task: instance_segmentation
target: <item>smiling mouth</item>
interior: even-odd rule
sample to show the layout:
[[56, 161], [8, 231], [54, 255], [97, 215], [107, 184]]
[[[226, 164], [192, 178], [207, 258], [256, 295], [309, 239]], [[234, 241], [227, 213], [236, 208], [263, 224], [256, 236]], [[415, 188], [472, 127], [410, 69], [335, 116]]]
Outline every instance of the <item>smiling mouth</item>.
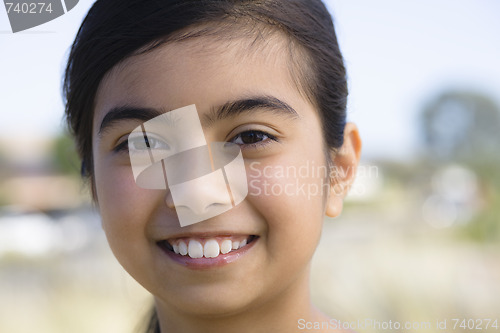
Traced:
[[183, 238], [169, 239], [158, 242], [157, 244], [163, 249], [179, 256], [188, 257], [194, 259], [203, 258], [216, 258], [220, 255], [235, 252], [247, 246], [256, 240], [259, 236], [251, 235], [245, 236], [223, 236], [204, 238]]

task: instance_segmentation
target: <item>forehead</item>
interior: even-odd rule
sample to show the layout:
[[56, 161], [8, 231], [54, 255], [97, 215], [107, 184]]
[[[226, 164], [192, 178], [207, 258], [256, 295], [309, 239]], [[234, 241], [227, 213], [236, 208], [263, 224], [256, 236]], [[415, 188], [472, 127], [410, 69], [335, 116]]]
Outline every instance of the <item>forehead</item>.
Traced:
[[200, 37], [184, 41], [164, 44], [148, 52], [130, 57], [114, 67], [102, 80], [96, 97], [94, 121], [99, 122], [108, 110], [118, 105], [138, 105], [162, 109], [166, 111], [193, 104], [204, 106], [222, 104], [228, 100], [240, 98], [246, 95], [270, 95], [287, 100], [292, 103], [304, 103], [291, 75], [288, 45], [283, 37], [274, 36], [264, 42], [246, 38], [223, 40], [207, 37]]

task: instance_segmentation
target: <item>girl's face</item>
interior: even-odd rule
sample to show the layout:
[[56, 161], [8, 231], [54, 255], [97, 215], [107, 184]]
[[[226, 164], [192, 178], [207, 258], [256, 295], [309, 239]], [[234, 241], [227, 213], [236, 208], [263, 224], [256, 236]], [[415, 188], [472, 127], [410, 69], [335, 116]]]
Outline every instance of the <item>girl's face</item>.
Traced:
[[[287, 50], [282, 42], [250, 46], [252, 41], [238, 40], [231, 43], [198, 38], [187, 41], [167, 44], [145, 54], [131, 57], [111, 70], [101, 83], [96, 100], [93, 128], [93, 151], [96, 193], [104, 230], [112, 250], [123, 267], [141, 284], [155, 296], [158, 307], [167, 311], [208, 315], [234, 313], [258, 307], [281, 296], [288, 297], [300, 290], [307, 290], [308, 265], [319, 240], [323, 217], [327, 208], [337, 215], [342, 199], [340, 195], [329, 194], [329, 177], [321, 125], [317, 111], [299, 91], [290, 74]], [[196, 104], [207, 142], [230, 141], [240, 145], [245, 161], [249, 193], [244, 201], [229, 211], [200, 223], [180, 227], [169, 191], [141, 189], [135, 183], [126, 146], [127, 135], [144, 121], [144, 116], [130, 111], [122, 114], [114, 112], [112, 121], [102, 121], [111, 110], [122, 107], [156, 110], [160, 113]], [[203, 244], [213, 239], [220, 244], [230, 239], [232, 246], [245, 239], [249, 244], [216, 258], [193, 258], [173, 253], [171, 245], [193, 241]], [[242, 107], [217, 115], [221, 106], [235, 105], [235, 101]], [[267, 102], [251, 107], [254, 100]]]

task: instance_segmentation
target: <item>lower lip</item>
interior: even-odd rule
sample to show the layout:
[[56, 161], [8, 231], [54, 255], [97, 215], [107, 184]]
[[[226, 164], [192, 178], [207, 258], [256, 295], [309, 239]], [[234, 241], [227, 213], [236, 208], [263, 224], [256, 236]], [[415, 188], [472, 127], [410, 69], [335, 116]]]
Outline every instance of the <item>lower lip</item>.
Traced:
[[259, 238], [257, 238], [245, 246], [237, 250], [230, 252], [226, 254], [219, 254], [219, 256], [215, 258], [192, 258], [187, 255], [183, 256], [175, 253], [167, 249], [165, 249], [159, 246], [162, 251], [171, 259], [176, 262], [188, 268], [193, 269], [201, 269], [199, 270], [214, 268], [223, 266], [232, 263], [236, 261], [246, 254], [254, 247], [255, 243], [259, 241]]

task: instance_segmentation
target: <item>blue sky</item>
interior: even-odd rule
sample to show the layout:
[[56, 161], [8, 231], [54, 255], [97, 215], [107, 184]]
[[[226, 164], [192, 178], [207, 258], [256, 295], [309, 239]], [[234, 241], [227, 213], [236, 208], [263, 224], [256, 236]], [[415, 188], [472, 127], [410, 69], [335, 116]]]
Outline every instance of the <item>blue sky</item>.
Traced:
[[[391, 0], [326, 0], [327, 5], [333, 13], [340, 45], [345, 57], [349, 75], [350, 97], [348, 108], [349, 119], [358, 124], [364, 143], [364, 154], [365, 158], [382, 157], [400, 159], [411, 158], [418, 150], [418, 113], [424, 103], [441, 91], [452, 88], [477, 90], [489, 94], [500, 104], [500, 0], [415, 0], [411, 1]], [[65, 15], [45, 24], [20, 33], [11, 33], [4, 6], [0, 7], [0, 139], [19, 136], [37, 138], [61, 132], [63, 107], [60, 90], [61, 78], [68, 49], [85, 14], [93, 1], [80, 0], [79, 4]]]

